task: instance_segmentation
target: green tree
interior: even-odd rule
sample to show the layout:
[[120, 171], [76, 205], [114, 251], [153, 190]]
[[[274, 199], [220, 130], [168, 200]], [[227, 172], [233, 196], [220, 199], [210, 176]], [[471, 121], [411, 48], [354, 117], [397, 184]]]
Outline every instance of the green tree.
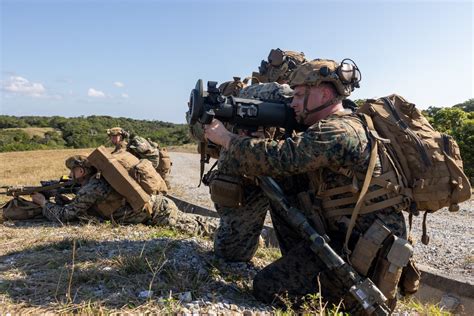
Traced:
[[461, 109], [457, 108], [442, 108], [434, 114], [432, 123], [434, 128], [439, 131], [445, 133], [449, 134], [454, 136], [456, 133], [456, 129], [460, 128], [464, 121], [468, 119], [468, 114]]

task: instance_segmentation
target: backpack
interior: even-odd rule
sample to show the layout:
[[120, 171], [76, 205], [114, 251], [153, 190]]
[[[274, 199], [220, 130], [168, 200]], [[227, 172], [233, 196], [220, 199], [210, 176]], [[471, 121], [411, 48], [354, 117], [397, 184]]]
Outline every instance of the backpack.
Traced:
[[245, 78], [242, 82], [240, 77], [233, 77], [233, 81], [227, 81], [223, 83], [218, 87], [221, 92], [223, 96], [237, 96], [242, 89], [246, 86], [249, 79], [250, 78]]
[[[393, 199], [380, 202], [387, 207], [391, 206], [397, 209], [402, 209], [410, 212], [410, 231], [411, 229], [411, 216], [419, 214], [419, 211], [425, 211], [423, 218], [423, 234], [421, 240], [424, 245], [429, 244], [429, 237], [426, 232], [426, 217], [428, 213], [435, 212], [444, 207], [448, 207], [451, 212], [459, 211], [459, 203], [471, 198], [471, 186], [467, 177], [464, 173], [459, 147], [451, 136], [435, 131], [428, 121], [414, 105], [398, 95], [394, 94], [376, 100], [372, 99], [367, 100], [357, 111], [372, 136], [372, 141], [369, 165], [363, 185], [357, 198], [357, 202], [351, 212], [351, 217], [344, 244], [345, 251], [357, 217], [360, 211], [368, 211], [371, 207], [364, 207], [364, 200], [367, 195], [369, 184], [376, 184], [389, 191], [398, 195]], [[385, 164], [389, 164], [394, 171], [389, 171], [377, 177], [372, 177], [376, 161], [377, 153]], [[385, 181], [387, 177], [396, 178], [396, 181]], [[399, 204], [401, 198], [403, 203]]]
[[124, 151], [111, 155], [116, 159], [117, 159], [128, 172], [131, 177], [139, 184], [146, 193], [151, 194], [155, 194], [160, 193], [167, 194], [167, 189], [163, 179], [158, 173], [149, 160], [145, 159], [139, 159], [132, 154], [126, 151]]
[[300, 52], [290, 51], [284, 51], [278, 48], [279, 49], [272, 49], [269, 54], [267, 60], [269, 61], [262, 60], [260, 67], [258, 72], [252, 72], [252, 84], [261, 83], [273, 82], [281, 80], [288, 80], [290, 73], [300, 65], [307, 61], [305, 57], [304, 53]]
[[159, 150], [146, 139], [142, 137], [138, 136], [132, 137], [127, 145], [127, 150], [140, 159], [145, 159], [149, 160], [152, 164], [154, 168], [158, 168], [160, 157]]
[[36, 218], [42, 216], [42, 207], [36, 204], [21, 197], [16, 197], [11, 200], [3, 205], [0, 209], [2, 212], [0, 218], [0, 222], [3, 222], [3, 220], [24, 220]]
[[463, 164], [460, 154], [459, 146], [452, 137], [434, 130], [428, 121], [416, 107], [399, 95], [395, 94], [375, 100], [369, 99], [356, 111], [364, 116], [370, 129], [375, 130], [384, 146], [391, 162], [402, 180], [400, 193], [411, 201], [410, 211], [416, 214], [420, 211], [425, 211], [422, 242], [427, 244], [429, 239], [426, 233], [426, 215], [431, 212], [435, 212], [444, 207], [448, 207], [450, 211], [454, 212], [459, 210], [458, 204], [469, 199], [471, 195], [471, 187], [468, 179], [463, 170]]
[[114, 154], [110, 154], [104, 146], [100, 146], [89, 155], [87, 159], [89, 163], [97, 169], [99, 175], [104, 177], [107, 181], [118, 193], [124, 197], [134, 210], [139, 210], [151, 207], [149, 203], [150, 199], [150, 194], [162, 193], [166, 194], [166, 185], [163, 180], [153, 167], [150, 161], [146, 160], [140, 160], [129, 152], [123, 151]]

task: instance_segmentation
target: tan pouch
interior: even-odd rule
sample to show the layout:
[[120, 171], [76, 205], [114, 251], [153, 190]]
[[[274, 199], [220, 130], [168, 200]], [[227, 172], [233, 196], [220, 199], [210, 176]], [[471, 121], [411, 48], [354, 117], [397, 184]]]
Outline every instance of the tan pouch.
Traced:
[[220, 206], [226, 207], [237, 208], [243, 205], [244, 195], [243, 186], [239, 178], [227, 175], [217, 174], [217, 176], [212, 179], [209, 186], [210, 190], [211, 200]]
[[373, 261], [376, 257], [378, 252], [382, 247], [384, 241], [389, 235], [390, 237], [391, 232], [380, 220], [376, 220], [358, 241], [350, 257], [350, 261], [355, 270], [362, 275], [366, 276], [371, 266]]
[[383, 257], [378, 260], [373, 280], [376, 285], [388, 299], [392, 299], [396, 297], [398, 283], [399, 283], [403, 268], [407, 265], [413, 253], [413, 249], [411, 245], [407, 240], [393, 236], [394, 240], [386, 257]]
[[402, 273], [399, 285], [401, 294], [404, 296], [413, 294], [417, 292], [420, 286], [421, 274], [418, 268], [416, 267], [414, 259], [410, 259], [406, 267], [404, 267]]

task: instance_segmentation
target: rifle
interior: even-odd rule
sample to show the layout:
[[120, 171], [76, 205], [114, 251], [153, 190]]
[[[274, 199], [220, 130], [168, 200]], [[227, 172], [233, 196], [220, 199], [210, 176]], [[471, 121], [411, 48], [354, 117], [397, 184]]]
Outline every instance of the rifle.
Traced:
[[6, 190], [0, 193], [9, 196], [16, 197], [24, 195], [30, 195], [36, 192], [43, 194], [47, 199], [51, 198], [56, 194], [75, 194], [80, 189], [80, 185], [65, 175], [58, 180], [40, 181], [41, 186], [1, 186], [0, 188]]
[[369, 278], [363, 278], [332, 249], [326, 241], [325, 237], [322, 236], [311, 226], [306, 218], [300, 210], [291, 206], [282, 190], [279, 186], [271, 177], [263, 176], [258, 177], [260, 186], [262, 190], [270, 200], [278, 204], [282, 208], [277, 210], [290, 226], [296, 230], [303, 238], [311, 243], [310, 247], [317, 257], [323, 261], [327, 268], [333, 271], [336, 276], [348, 290], [367, 314], [382, 315], [390, 315], [390, 310], [386, 304], [387, 299], [384, 295]]

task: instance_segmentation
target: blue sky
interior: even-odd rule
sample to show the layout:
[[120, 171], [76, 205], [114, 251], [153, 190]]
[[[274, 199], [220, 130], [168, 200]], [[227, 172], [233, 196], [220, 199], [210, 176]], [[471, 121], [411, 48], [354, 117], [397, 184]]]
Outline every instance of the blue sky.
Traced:
[[249, 76], [273, 48], [303, 51], [309, 59], [320, 58], [342, 59], [348, 57], [356, 61], [362, 73], [361, 87], [353, 94], [352, 99], [382, 96], [392, 93], [399, 93], [422, 108], [430, 106], [448, 106], [465, 101], [474, 96], [473, 29], [473, 1], [300, 1], [150, 1], [139, 0], [119, 1], [43, 1], [1, 0], [1, 67], [0, 113], [10, 115], [109, 115], [183, 123], [190, 91], [199, 78], [221, 82], [229, 80], [235, 75]]

